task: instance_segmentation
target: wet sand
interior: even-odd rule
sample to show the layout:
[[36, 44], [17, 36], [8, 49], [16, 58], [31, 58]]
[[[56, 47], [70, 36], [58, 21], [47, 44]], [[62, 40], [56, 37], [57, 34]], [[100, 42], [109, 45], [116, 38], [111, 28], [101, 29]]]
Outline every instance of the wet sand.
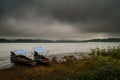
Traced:
[[[54, 76], [59, 77], [65, 75], [64, 70], [68, 68], [69, 67], [64, 64], [66, 63], [54, 63], [50, 66], [38, 65], [36, 67], [32, 67], [21, 65], [17, 65], [13, 67], [8, 69], [0, 70], [0, 80], [45, 80], [43, 79], [47, 80], [51, 80], [47, 78], [53, 78]], [[61, 73], [62, 71], [62, 75]]]

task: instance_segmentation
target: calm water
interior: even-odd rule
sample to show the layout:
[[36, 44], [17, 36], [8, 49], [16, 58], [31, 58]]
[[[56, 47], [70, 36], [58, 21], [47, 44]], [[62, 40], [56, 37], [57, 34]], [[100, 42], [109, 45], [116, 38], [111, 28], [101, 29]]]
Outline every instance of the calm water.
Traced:
[[83, 53], [82, 52], [86, 53], [84, 52], [90, 52], [90, 48], [93, 48], [98, 47], [103, 48], [101, 47], [107, 48], [107, 46], [116, 46], [120, 44], [120, 43], [0, 43], [0, 68], [4, 68], [9, 66], [7, 65], [11, 66], [12, 66], [12, 65], [9, 60], [10, 52], [10, 51], [18, 49], [26, 49], [32, 52], [32, 48], [34, 47], [38, 47], [41, 46], [45, 48], [45, 50], [46, 48], [48, 52], [45, 54], [49, 55], [64, 54], [79, 52]]

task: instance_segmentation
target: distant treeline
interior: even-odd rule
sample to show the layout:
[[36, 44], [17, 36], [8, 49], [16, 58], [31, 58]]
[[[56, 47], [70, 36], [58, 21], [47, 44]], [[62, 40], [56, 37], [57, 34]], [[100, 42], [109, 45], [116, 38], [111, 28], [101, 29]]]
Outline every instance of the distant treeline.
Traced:
[[109, 38], [101, 39], [97, 39], [83, 40], [50, 40], [36, 39], [5, 39], [1, 38], [0, 41], [0, 43], [73, 43], [86, 42], [120, 42], [120, 38]]
[[120, 42], [120, 38], [106, 38], [102, 39], [97, 39], [85, 40], [87, 42]]

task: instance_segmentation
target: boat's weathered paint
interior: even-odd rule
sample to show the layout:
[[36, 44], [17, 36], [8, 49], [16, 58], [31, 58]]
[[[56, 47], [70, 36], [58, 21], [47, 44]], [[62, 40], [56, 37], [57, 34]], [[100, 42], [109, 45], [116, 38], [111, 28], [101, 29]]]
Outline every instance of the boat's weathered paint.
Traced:
[[19, 54], [19, 55], [14, 52], [11, 52], [10, 57], [11, 62], [13, 63], [17, 63], [31, 66], [36, 66], [37, 63], [33, 60], [32, 59], [25, 56], [21, 54]]
[[34, 60], [38, 63], [46, 65], [50, 65], [51, 63], [51, 61], [46, 57], [42, 55], [37, 53], [37, 52], [34, 51]]

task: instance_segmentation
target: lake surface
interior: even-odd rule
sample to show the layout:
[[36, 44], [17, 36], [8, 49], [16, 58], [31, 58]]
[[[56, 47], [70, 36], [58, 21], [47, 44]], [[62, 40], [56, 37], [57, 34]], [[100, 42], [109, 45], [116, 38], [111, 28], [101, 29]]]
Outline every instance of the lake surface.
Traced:
[[115, 46], [120, 45], [120, 42], [116, 43], [111, 43], [95, 42], [91, 42], [87, 43], [0, 43], [0, 69], [3, 68], [7, 67], [6, 66], [6, 64], [8, 68], [8, 65], [11, 66], [13, 65], [10, 63], [10, 57], [9, 59], [10, 55], [10, 51], [12, 51], [18, 49], [26, 49], [30, 51], [31, 52], [33, 52], [33, 47], [38, 47], [42, 46], [44, 48], [48, 51], [46, 54], [47, 55], [54, 55], [61, 54], [76, 53], [86, 53], [90, 52], [90, 49], [93, 48], [99, 47], [102, 48], [102, 47], [107, 48], [109, 46]]

